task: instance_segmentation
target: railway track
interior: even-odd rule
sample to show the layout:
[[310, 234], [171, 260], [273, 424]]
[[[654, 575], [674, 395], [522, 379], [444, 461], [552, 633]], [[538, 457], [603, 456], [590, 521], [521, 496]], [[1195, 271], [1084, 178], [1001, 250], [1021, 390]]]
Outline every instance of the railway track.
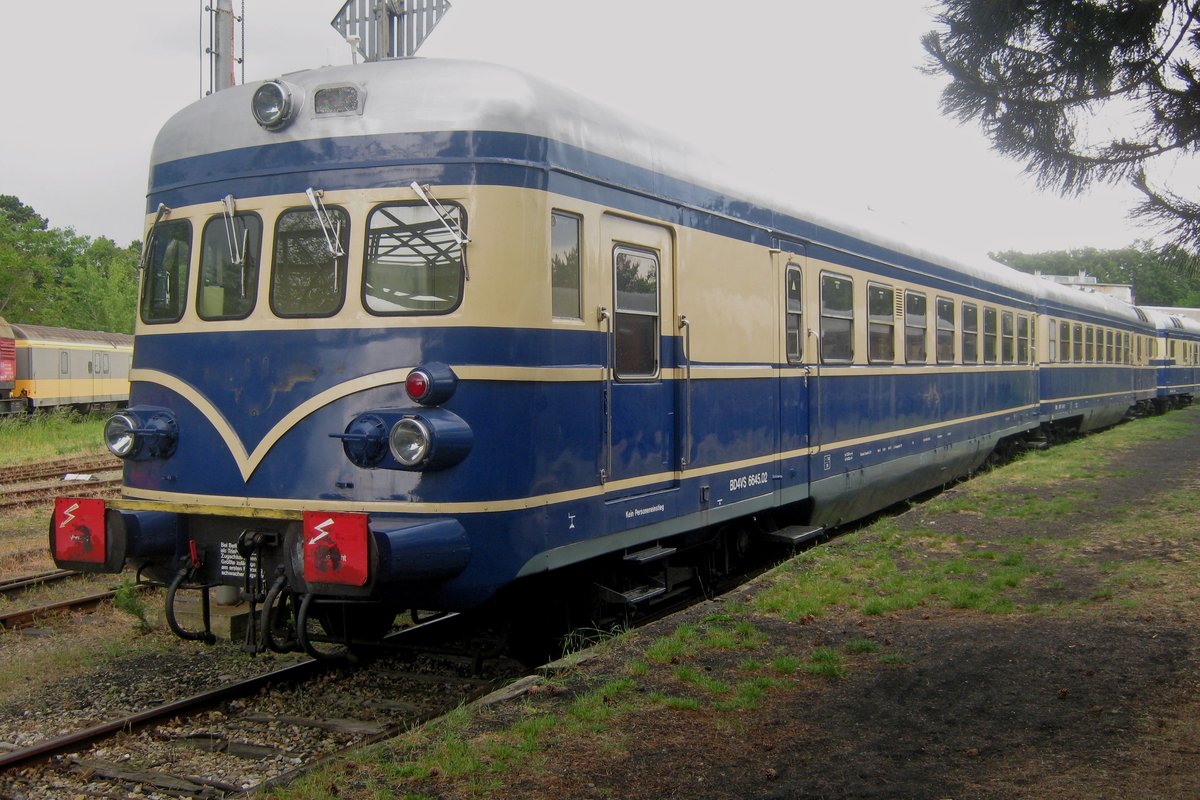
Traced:
[[[120, 492], [121, 462], [109, 454], [99, 455], [90, 455], [22, 465], [0, 469], [0, 511], [19, 508], [48, 501], [67, 493], [77, 497], [116, 497]], [[78, 479], [64, 480], [67, 475], [78, 476]]]
[[428, 623], [394, 634], [387, 649], [349, 671], [323, 662], [307, 661], [57, 736], [0, 756], [0, 797], [221, 797], [284, 781], [296, 772], [348, 749], [382, 739], [442, 714], [524, 673], [517, 664], [501, 659], [486, 660], [478, 672], [479, 657], [463, 650], [456, 642], [472, 640], [471, 623], [458, 617]]
[[5, 486], [61, 477], [66, 474], [77, 473], [109, 472], [122, 469], [122, 461], [106, 453], [99, 455], [92, 455], [53, 460], [0, 468], [0, 487]]
[[[30, 607], [0, 612], [0, 629], [16, 629], [30, 626], [47, 617], [67, 611], [87, 610], [115, 598], [117, 589], [97, 591], [62, 600], [46, 603], [41, 603]], [[51, 570], [43, 572], [11, 578], [0, 581], [0, 595], [13, 600], [25, 591], [70, 579], [82, 577], [80, 573], [68, 570]], [[140, 586], [135, 589], [139, 591], [149, 587]]]
[[80, 573], [74, 571], [57, 569], [0, 580], [0, 595], [6, 596], [15, 594], [31, 588], [56, 582], [79, 575]]
[[119, 494], [121, 486], [121, 474], [117, 473], [111, 475], [94, 477], [89, 480], [41, 482], [31, 485], [14, 486], [10, 485], [0, 485], [0, 511], [51, 501], [56, 497], [69, 493], [72, 497], [115, 497]]

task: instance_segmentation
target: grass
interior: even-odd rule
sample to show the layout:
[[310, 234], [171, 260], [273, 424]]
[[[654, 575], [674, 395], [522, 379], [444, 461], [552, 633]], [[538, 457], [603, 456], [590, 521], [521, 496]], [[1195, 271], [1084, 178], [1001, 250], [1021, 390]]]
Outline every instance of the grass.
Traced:
[[103, 430], [107, 415], [95, 414], [84, 416], [70, 410], [56, 410], [48, 413], [40, 413], [25, 417], [12, 417], [0, 418], [0, 466], [8, 466], [33, 461], [71, 455], [103, 451]]

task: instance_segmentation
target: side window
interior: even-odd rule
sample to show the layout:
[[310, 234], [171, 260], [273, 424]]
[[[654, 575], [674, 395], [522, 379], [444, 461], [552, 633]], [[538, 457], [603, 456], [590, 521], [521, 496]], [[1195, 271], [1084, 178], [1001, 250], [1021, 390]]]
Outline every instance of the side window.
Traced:
[[996, 363], [997, 357], [998, 332], [997, 327], [997, 311], [993, 308], [985, 307], [983, 317], [983, 334], [984, 352], [983, 359], [984, 363]]
[[927, 362], [927, 299], [924, 294], [912, 292], [905, 292], [905, 359], [907, 363], [920, 364]]
[[[272, 268], [271, 307], [281, 317], [330, 317], [341, 308], [345, 296], [349, 219], [344, 209], [330, 206], [327, 210], [334, 224], [334, 231], [327, 231], [312, 208], [297, 208], [286, 211], [280, 216], [276, 225]], [[340, 244], [341, 255], [333, 255], [330, 246]]]
[[69, 375], [70, 369], [70, 360], [68, 351], [60, 351], [59, 362], [60, 360], [59, 369], [60, 374], [65, 375]]
[[1059, 344], [1058, 361], [1066, 363], [1071, 361], [1071, 350], [1070, 327], [1069, 323], [1062, 321], [1059, 325]]
[[1072, 360], [1076, 363], [1082, 363], [1084, 354], [1083, 345], [1083, 326], [1079, 324], [1074, 324], [1072, 330], [1072, 339], [1073, 355]]
[[978, 364], [978, 308], [975, 304], [964, 303], [962, 307], [962, 332], [963, 364]]
[[854, 309], [853, 302], [853, 281], [847, 277], [831, 274], [822, 274], [821, 279], [821, 357], [823, 362], [832, 363], [845, 363], [852, 362], [854, 357], [853, 340]]
[[[416, 315], [448, 313], [458, 307], [461, 300], [466, 269], [464, 248], [451, 229], [466, 230], [465, 213], [459, 205], [447, 201], [438, 204], [448, 217], [449, 225], [425, 203], [395, 203], [379, 206], [372, 210], [367, 220], [362, 293], [363, 304], [370, 313], [378, 315]], [[327, 310], [334, 297], [330, 294], [322, 307], [326, 313], [335, 313], [340, 303]], [[323, 254], [326, 260], [324, 280], [329, 281], [329, 254], [326, 247]], [[343, 268], [340, 280], [345, 281]]]
[[1114, 332], [1109, 328], [1105, 333], [1106, 363], [1115, 363], [1116, 357], [1114, 342]]
[[106, 375], [111, 374], [111, 370], [109, 356], [107, 353], [102, 353], [100, 358], [101, 368], [101, 372]]
[[[240, 213], [231, 218], [221, 215], [209, 220], [202, 233], [200, 256], [200, 284], [196, 310], [200, 317], [207, 320], [226, 319], [242, 319], [248, 316], [255, 306], [258, 283], [262, 233], [262, 221], [256, 214]], [[241, 263], [235, 264], [235, 253], [240, 257]]]
[[802, 273], [800, 267], [793, 264], [789, 264], [786, 271], [786, 282], [785, 289], [786, 299], [785, 324], [787, 359], [789, 363], [795, 364], [801, 362], [803, 355], [804, 332], [802, 315], [803, 311], [802, 298]]
[[1095, 363], [1095, 348], [1094, 343], [1095, 331], [1092, 326], [1086, 326], [1084, 337], [1085, 346], [1084, 361], [1087, 363]]
[[1029, 317], [1020, 314], [1017, 318], [1017, 363], [1022, 364], [1027, 364], [1031, 363], [1030, 355], [1032, 350], [1032, 340], [1031, 335], [1032, 331]]
[[1015, 357], [1015, 333], [1014, 316], [1012, 312], [1004, 311], [1001, 315], [1001, 363], [1008, 364], [1014, 363]]
[[868, 308], [868, 360], [872, 363], [893, 363], [895, 355], [894, 290], [890, 287], [877, 284], [868, 284], [867, 290]]
[[613, 252], [615, 299], [615, 370], [617, 379], [639, 379], [652, 378], [658, 373], [659, 337], [659, 304], [658, 289], [659, 267], [657, 255], [653, 252], [636, 250], [623, 246], [616, 246]]
[[955, 325], [955, 306], [952, 300], [945, 298], [936, 298], [937, 321], [936, 344], [936, 356], [938, 364], [953, 363], [955, 359], [954, 345]]
[[550, 268], [552, 289], [552, 317], [566, 319], [581, 319], [581, 220], [578, 216], [556, 211], [551, 214]]
[[141, 319], [147, 323], [166, 323], [179, 321], [184, 313], [188, 283], [191, 241], [191, 223], [185, 220], [161, 222], [151, 232], [141, 300]]
[[1051, 318], [1048, 322], [1048, 360], [1051, 362], [1058, 360], [1058, 323]]
[[1122, 355], [1121, 362], [1128, 365], [1132, 363], [1131, 352], [1131, 340], [1129, 332], [1122, 335]]

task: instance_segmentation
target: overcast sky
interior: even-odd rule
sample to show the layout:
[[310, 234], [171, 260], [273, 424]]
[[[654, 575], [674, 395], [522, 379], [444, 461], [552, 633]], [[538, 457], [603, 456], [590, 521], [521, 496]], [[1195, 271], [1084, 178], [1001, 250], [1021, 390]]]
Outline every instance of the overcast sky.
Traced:
[[[866, 228], [899, 229], [903, 238], [938, 249], [980, 255], [990, 251], [1123, 247], [1151, 233], [1130, 224], [1125, 215], [1138, 196], [1130, 188], [1099, 188], [1072, 200], [1039, 191], [1018, 165], [992, 154], [977, 126], [962, 126], [943, 117], [937, 105], [943, 80], [921, 74], [921, 35], [932, 28], [933, 4], [915, 0], [859, 0], [853, 4], [811, 0], [648, 0], [604, 4], [571, 0], [452, 0], [454, 6], [421, 50], [421, 56], [468, 58], [504, 63], [558, 82], [695, 144], [739, 170], [753, 194], [765, 181], [784, 186], [797, 203]], [[200, 26], [203, 0], [62, 0], [7, 19], [0, 29], [5, 121], [0, 127], [0, 194], [15, 194], [57, 226], [126, 243], [142, 235], [149, 151], [158, 127], [177, 109], [199, 98], [206, 70]], [[340, 0], [246, 0], [246, 81], [251, 82], [305, 68], [350, 62], [350, 51], [330, 25]]]

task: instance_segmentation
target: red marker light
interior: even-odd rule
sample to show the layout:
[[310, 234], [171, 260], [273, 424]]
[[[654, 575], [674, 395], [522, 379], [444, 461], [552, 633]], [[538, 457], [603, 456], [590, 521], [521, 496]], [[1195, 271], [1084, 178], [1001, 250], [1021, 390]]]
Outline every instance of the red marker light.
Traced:
[[405, 384], [406, 392], [412, 400], [419, 402], [425, 398], [429, 393], [430, 389], [430, 379], [428, 375], [420, 370], [412, 370], [406, 378]]

